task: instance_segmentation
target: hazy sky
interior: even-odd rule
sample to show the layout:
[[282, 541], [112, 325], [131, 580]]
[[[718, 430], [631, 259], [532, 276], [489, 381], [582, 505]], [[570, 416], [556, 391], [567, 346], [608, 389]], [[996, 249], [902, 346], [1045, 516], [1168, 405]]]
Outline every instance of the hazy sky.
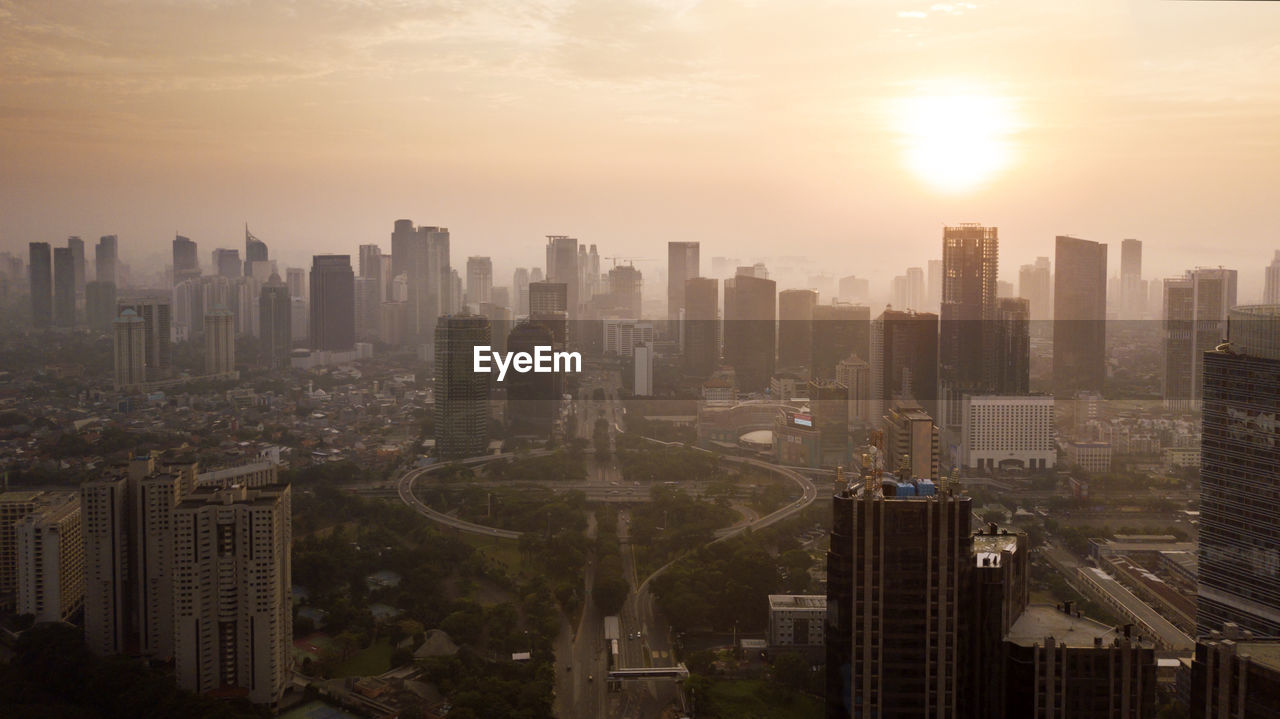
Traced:
[[1280, 235], [1280, 3], [1055, 0], [942, 4], [801, 0], [553, 0], [544, 2], [317, 0], [0, 1], [0, 249], [23, 250], [28, 241], [118, 233], [124, 258], [136, 266], [164, 261], [175, 230], [196, 239], [205, 265], [214, 246], [241, 247], [244, 220], [286, 264], [302, 265], [314, 251], [352, 252], [362, 242], [388, 243], [394, 218], [451, 227], [456, 266], [469, 254], [493, 254], [500, 285], [515, 264], [542, 264], [545, 234], [571, 234], [600, 246], [602, 254], [664, 258], [666, 240], [700, 240], [705, 270], [712, 256], [806, 255], [836, 275], [886, 277], [940, 255], [941, 225], [971, 220], [1000, 226], [1002, 278], [1016, 280], [1016, 266], [1052, 252], [1054, 234], [1111, 242], [1113, 273], [1121, 237], [1144, 239], [1146, 276], [1169, 275], [1198, 263], [1241, 269], [1242, 299], [1252, 299]]

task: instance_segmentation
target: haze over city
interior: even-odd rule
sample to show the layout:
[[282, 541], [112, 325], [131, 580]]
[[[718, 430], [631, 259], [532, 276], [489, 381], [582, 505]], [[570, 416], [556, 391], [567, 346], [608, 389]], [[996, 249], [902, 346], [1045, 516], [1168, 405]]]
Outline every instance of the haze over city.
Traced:
[[[1148, 275], [1175, 275], [1196, 264], [1254, 267], [1270, 259], [1280, 208], [1272, 199], [1280, 173], [1280, 102], [1273, 91], [1280, 72], [1280, 7], [1273, 3], [1167, 2], [781, 3], [640, 0], [617, 3], [307, 3], [0, 3], [0, 150], [7, 166], [0, 189], [0, 249], [19, 250], [28, 242], [116, 233], [136, 267], [160, 270], [175, 231], [212, 248], [236, 242], [245, 220], [290, 264], [304, 265], [310, 254], [386, 239], [391, 218], [414, 217], [449, 226], [460, 249], [495, 255], [499, 275], [539, 260], [545, 234], [568, 233], [627, 255], [658, 258], [657, 241], [700, 240], [706, 256], [769, 257], [785, 242], [788, 253], [838, 261], [861, 276], [883, 276], [934, 255], [940, 226], [971, 220], [1001, 227], [1001, 276], [1050, 251], [1054, 235], [1070, 234], [1111, 244], [1114, 268], [1120, 238], [1139, 237], [1149, 246]], [[1260, 276], [1242, 274], [1241, 298], [1260, 296]]]

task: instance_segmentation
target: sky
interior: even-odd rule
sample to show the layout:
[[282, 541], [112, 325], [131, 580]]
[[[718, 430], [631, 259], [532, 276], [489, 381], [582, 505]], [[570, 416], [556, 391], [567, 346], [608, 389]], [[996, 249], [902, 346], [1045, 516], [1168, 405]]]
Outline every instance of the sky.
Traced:
[[943, 225], [974, 221], [1000, 227], [1002, 279], [1016, 280], [1017, 266], [1053, 252], [1054, 235], [1069, 234], [1111, 244], [1111, 274], [1117, 271], [1121, 238], [1144, 240], [1146, 277], [1170, 276], [1199, 264], [1240, 269], [1241, 300], [1260, 294], [1262, 271], [1280, 242], [1280, 3], [1113, 0], [928, 3], [833, 0], [549, 0], [540, 3], [475, 0], [141, 0], [0, 0], [0, 250], [25, 252], [26, 242], [118, 234], [123, 259], [137, 267], [162, 266], [175, 231], [198, 241], [203, 264], [214, 247], [242, 247], [245, 221], [285, 265], [304, 266], [316, 252], [352, 253], [363, 243], [388, 244], [395, 218], [450, 227], [455, 267], [470, 254], [492, 255], [499, 285], [515, 265], [542, 265], [545, 234], [568, 234], [657, 272], [668, 240], [701, 241], [704, 273], [717, 254], [747, 260], [800, 255], [828, 274], [872, 277], [873, 287], [940, 254]]

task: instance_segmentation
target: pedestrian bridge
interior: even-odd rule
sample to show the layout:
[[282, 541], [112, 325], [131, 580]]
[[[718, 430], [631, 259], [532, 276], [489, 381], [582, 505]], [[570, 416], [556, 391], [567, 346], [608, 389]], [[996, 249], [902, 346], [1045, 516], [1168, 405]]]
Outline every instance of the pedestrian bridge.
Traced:
[[655, 667], [616, 669], [609, 671], [608, 680], [640, 680], [663, 679], [669, 678], [674, 679], [683, 679], [688, 677], [689, 673], [684, 664], [670, 667]]

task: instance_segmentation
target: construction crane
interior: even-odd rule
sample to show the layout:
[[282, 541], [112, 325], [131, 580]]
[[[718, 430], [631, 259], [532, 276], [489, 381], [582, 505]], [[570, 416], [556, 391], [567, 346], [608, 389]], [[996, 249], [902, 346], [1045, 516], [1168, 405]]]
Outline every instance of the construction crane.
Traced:
[[622, 260], [632, 265], [636, 262], [657, 261], [651, 258], [647, 258], [614, 256], [606, 256], [602, 258], [605, 259], [612, 260], [612, 266], [616, 268], [618, 260]]

